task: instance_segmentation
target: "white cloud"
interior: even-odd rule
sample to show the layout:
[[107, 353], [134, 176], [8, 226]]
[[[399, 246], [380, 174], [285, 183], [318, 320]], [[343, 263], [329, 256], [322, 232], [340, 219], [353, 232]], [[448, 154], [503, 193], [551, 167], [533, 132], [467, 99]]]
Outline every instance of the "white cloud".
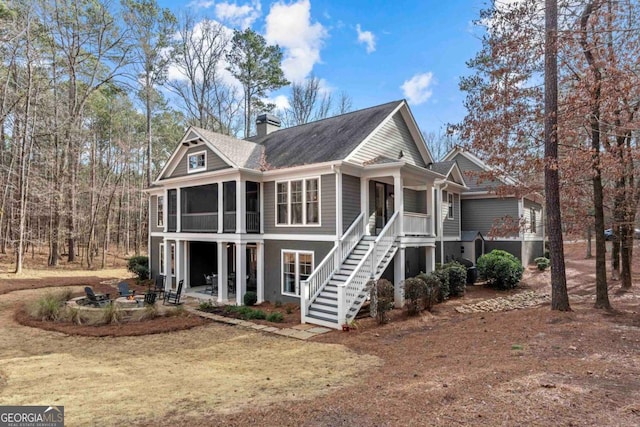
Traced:
[[200, 9], [207, 9], [214, 5], [215, 2], [210, 0], [193, 0], [187, 4], [187, 7], [192, 8], [197, 10]]
[[376, 49], [375, 43], [376, 43], [374, 34], [370, 31], [362, 31], [360, 24], [357, 24], [356, 28], [358, 36], [358, 42], [366, 45], [366, 49], [367, 53], [373, 53]]
[[411, 79], [407, 80], [402, 84], [401, 88], [403, 91], [404, 95], [411, 104], [418, 105], [428, 101], [432, 95], [432, 87], [436, 82], [431, 71], [424, 73], [414, 75]]
[[242, 29], [249, 27], [258, 19], [261, 13], [261, 5], [260, 0], [255, 0], [250, 3], [240, 6], [236, 3], [220, 2], [215, 5], [215, 10], [216, 16], [220, 21], [225, 22]]
[[314, 65], [320, 61], [320, 52], [324, 40], [328, 35], [327, 30], [318, 22], [312, 23], [310, 13], [310, 0], [300, 0], [294, 3], [288, 4], [281, 1], [277, 2], [272, 5], [269, 13], [266, 18], [266, 31], [265, 38], [269, 44], [278, 44], [284, 51], [284, 56], [282, 67], [286, 78], [295, 82], [303, 81], [311, 72]]
[[283, 95], [279, 95], [274, 98], [270, 99], [270, 98], [265, 99], [266, 103], [271, 103], [275, 105], [277, 110], [283, 111], [290, 108], [290, 104], [287, 96]]

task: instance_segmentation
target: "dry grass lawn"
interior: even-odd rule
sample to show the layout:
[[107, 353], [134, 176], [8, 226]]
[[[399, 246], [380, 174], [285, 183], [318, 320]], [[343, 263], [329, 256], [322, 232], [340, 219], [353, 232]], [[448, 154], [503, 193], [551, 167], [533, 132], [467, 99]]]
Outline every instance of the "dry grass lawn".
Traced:
[[180, 332], [137, 337], [109, 338], [92, 338], [71, 336], [22, 326], [12, 320], [13, 307], [19, 301], [35, 298], [39, 290], [24, 290], [0, 296], [0, 405], [64, 405], [67, 425], [129, 425], [142, 422], [152, 424], [168, 415], [183, 414], [188, 417], [207, 417], [239, 410], [264, 406], [285, 400], [309, 399], [358, 382], [356, 375], [368, 367], [379, 366], [378, 357], [355, 354], [342, 345], [306, 342], [215, 324]]

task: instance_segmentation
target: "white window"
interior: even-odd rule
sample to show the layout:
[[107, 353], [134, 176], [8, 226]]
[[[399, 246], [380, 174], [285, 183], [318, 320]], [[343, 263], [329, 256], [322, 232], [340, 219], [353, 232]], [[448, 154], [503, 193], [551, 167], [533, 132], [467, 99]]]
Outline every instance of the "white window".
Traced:
[[164, 243], [161, 243], [159, 249], [159, 274], [161, 275], [165, 275], [165, 254], [164, 250], [165, 246]]
[[535, 234], [536, 232], [537, 234], [537, 224], [536, 211], [534, 208], [530, 208], [530, 232]]
[[447, 193], [448, 209], [448, 213], [447, 217], [450, 221], [454, 219], [454, 194], [452, 193]]
[[206, 151], [202, 151], [195, 153], [189, 154], [188, 159], [188, 173], [196, 172], [206, 170]]
[[[159, 251], [159, 275], [165, 275], [166, 273], [165, 267], [166, 263], [165, 256], [165, 244], [160, 242]], [[170, 256], [171, 276], [175, 275], [175, 244], [172, 243], [170, 247]]]
[[276, 221], [277, 225], [320, 225], [320, 197], [319, 178], [309, 178], [311, 179], [295, 180], [284, 182], [278, 182], [276, 186]]
[[164, 225], [164, 196], [158, 196], [157, 199], [157, 227], [163, 227]]
[[314, 266], [313, 260], [314, 256], [313, 252], [282, 250], [282, 293], [293, 296], [300, 296], [301, 282], [307, 279], [312, 273]]

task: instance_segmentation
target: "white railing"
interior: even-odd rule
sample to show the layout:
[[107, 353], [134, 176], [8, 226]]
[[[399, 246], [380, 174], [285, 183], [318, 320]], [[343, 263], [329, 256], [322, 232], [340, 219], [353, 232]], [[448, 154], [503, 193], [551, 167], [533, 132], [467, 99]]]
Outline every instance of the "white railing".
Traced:
[[181, 231], [204, 231], [217, 232], [218, 224], [218, 213], [183, 213], [181, 220]]
[[431, 230], [431, 226], [430, 215], [426, 214], [406, 212], [403, 215], [403, 230], [405, 235], [424, 236], [428, 236], [432, 235]]
[[254, 212], [248, 211], [250, 212], [246, 212], [246, 231], [249, 232], [259, 232], [260, 230], [260, 215], [258, 212]]
[[355, 305], [370, 279], [375, 278], [377, 267], [387, 253], [391, 248], [400, 232], [399, 212], [395, 212], [371, 246], [344, 284], [338, 287], [338, 317], [339, 323], [343, 323], [349, 320], [349, 310]]
[[343, 235], [337, 243], [306, 280], [302, 282], [302, 292], [303, 299], [301, 305], [301, 316], [303, 323], [309, 307], [322, 290], [325, 285], [347, 257], [353, 248], [358, 244], [364, 233], [365, 228], [364, 215], [361, 213]]

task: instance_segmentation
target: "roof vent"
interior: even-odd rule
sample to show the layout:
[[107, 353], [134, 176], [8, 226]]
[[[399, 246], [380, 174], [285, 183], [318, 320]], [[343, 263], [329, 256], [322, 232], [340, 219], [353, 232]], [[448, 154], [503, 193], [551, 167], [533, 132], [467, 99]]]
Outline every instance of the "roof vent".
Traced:
[[266, 113], [258, 115], [256, 121], [256, 126], [257, 136], [262, 137], [266, 135], [279, 129], [281, 125], [281, 121], [275, 116], [271, 114]]

